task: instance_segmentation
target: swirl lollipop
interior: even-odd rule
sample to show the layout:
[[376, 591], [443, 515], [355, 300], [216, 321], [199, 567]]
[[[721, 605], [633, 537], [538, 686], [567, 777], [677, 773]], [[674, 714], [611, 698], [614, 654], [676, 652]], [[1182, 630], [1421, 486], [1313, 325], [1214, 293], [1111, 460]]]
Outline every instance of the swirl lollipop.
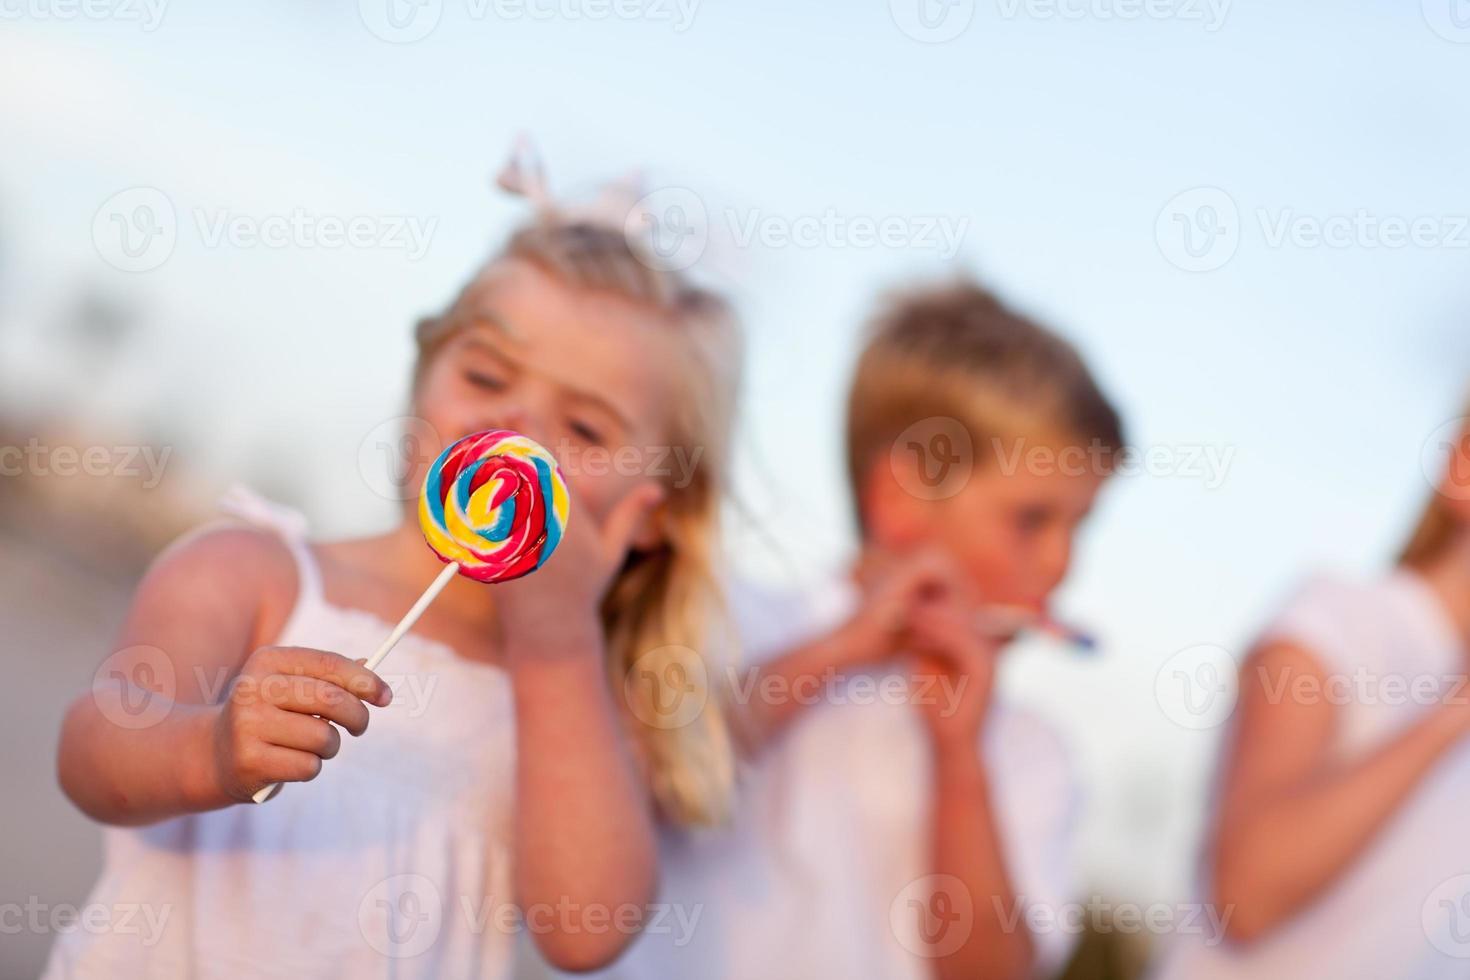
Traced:
[[[432, 464], [419, 497], [419, 523], [429, 546], [446, 566], [364, 665], [373, 671], [414, 624], [456, 573], [480, 582], [493, 583], [519, 578], [539, 568], [560, 543], [569, 515], [568, 490], [553, 455], [538, 443], [511, 430], [495, 429], [468, 435], [446, 448]], [[253, 796], [261, 804], [275, 795], [281, 784], [271, 784]]]

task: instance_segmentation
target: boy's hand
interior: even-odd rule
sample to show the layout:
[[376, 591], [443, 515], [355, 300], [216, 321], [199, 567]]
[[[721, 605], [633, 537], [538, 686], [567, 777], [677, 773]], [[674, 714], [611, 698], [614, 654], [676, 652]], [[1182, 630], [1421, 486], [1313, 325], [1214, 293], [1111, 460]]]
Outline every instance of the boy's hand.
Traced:
[[602, 630], [598, 615], [600, 604], [615, 575], [623, 567], [640, 523], [664, 500], [664, 490], [652, 479], [637, 485], [612, 507], [605, 520], [599, 524], [585, 508], [578, 508], [575, 496], [563, 539], [541, 568], [527, 576], [493, 587], [507, 659], [513, 664], [529, 655], [533, 657], [601, 653]]
[[364, 701], [386, 707], [393, 695], [384, 680], [361, 664], [331, 652], [299, 647], [264, 647], [253, 652], [231, 684], [228, 697], [219, 708], [212, 727], [214, 780], [223, 795], [243, 803], [251, 800], [253, 794], [271, 783], [310, 780], [318, 774], [323, 760], [333, 758], [340, 749], [340, 734], [331, 721], [359, 736], [368, 726], [369, 714]]
[[915, 660], [911, 672], [911, 688], [918, 707], [940, 752], [952, 749], [973, 753], [991, 700], [996, 667], [1001, 641], [980, 634], [972, 607], [949, 597], [920, 602], [912, 612], [906, 635]]
[[947, 598], [959, 602], [967, 595], [963, 575], [948, 555], [936, 548], [925, 548], [899, 558], [869, 551], [854, 574], [863, 592], [862, 605], [846, 628], [848, 658], [843, 666], [857, 666], [881, 662], [903, 650], [909, 638], [907, 634], [916, 610], [922, 604]]

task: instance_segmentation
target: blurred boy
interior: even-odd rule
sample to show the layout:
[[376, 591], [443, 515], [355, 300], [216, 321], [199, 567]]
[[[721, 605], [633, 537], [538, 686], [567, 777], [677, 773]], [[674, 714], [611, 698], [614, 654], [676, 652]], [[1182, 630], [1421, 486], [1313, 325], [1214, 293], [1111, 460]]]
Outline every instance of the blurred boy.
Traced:
[[[747, 743], [778, 755], [772, 762], [786, 786], [786, 818], [780, 832], [783, 851], [814, 871], [808, 935], [813, 967], [842, 976], [1012, 978], [1057, 968], [1069, 949], [1061, 904], [1069, 900], [1070, 828], [1075, 794], [1066, 753], [1048, 726], [992, 697], [997, 655], [1022, 627], [1047, 623], [1047, 601], [1069, 570], [1073, 541], [1124, 443], [1119, 419], [1073, 347], [972, 284], [959, 283], [901, 295], [879, 314], [860, 358], [847, 409], [848, 466], [863, 546], [856, 586], [843, 589], [821, 618], [827, 627], [817, 638], [759, 667], [743, 686]], [[1035, 921], [1055, 923], [1032, 934], [1026, 910], [1040, 906]], [[800, 694], [820, 689], [819, 706]]]

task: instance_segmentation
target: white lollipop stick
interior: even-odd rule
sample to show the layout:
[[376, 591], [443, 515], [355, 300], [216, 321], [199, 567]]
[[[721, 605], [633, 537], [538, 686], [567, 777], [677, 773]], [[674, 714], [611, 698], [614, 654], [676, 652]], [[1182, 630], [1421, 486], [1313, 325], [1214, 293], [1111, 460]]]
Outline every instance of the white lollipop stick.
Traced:
[[[374, 670], [403, 637], [414, 625], [437, 596], [454, 577], [460, 567], [458, 563], [450, 562], [413, 605], [385, 639], [378, 649], [366, 661], [364, 665], [368, 670]], [[272, 798], [280, 789], [282, 784], [274, 783], [264, 787], [251, 797], [255, 803], [263, 803]]]

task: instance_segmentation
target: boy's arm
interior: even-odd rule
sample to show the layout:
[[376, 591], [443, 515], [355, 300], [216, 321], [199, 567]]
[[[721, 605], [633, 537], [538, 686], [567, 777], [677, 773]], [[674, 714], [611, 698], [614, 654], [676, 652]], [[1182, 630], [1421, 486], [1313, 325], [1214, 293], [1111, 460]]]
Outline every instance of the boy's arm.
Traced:
[[735, 690], [726, 692], [733, 729], [746, 756], [755, 757], [806, 708], [821, 702], [825, 687], [848, 671], [883, 661], [896, 652], [912, 606], [924, 594], [949, 588], [954, 575], [942, 553], [927, 549], [893, 565], [867, 589], [856, 612], [839, 626], [745, 673]]
[[[916, 706], [928, 724], [933, 752], [934, 793], [930, 830], [931, 873], [936, 885], [930, 904], [934, 910], [972, 908], [974, 925], [953, 950], [954, 940], [942, 932], [935, 935], [934, 976], [943, 980], [1027, 977], [1035, 960], [1034, 944], [1022, 918], [1007, 864], [1005, 843], [999, 829], [992, 798], [989, 774], [980, 750], [980, 733], [989, 710], [998, 643], [978, 636], [971, 617], [957, 602], [929, 603], [915, 615], [911, 630], [917, 661], [914, 674], [936, 678], [937, 683], [915, 685]], [[951, 888], [958, 894], [942, 895]]]

